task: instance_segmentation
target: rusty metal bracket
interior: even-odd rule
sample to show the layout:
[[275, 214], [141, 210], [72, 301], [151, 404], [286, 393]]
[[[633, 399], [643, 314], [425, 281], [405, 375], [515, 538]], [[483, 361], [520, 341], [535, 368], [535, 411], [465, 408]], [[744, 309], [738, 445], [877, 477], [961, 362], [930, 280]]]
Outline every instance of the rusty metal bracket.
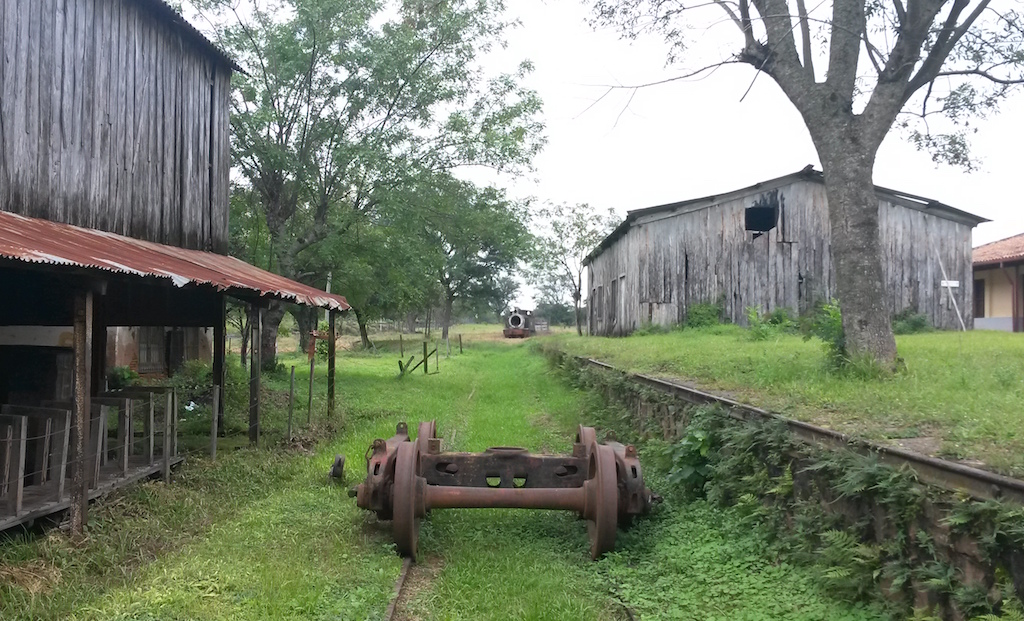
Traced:
[[644, 485], [636, 448], [615, 442], [598, 443], [594, 428], [579, 426], [572, 455], [536, 455], [516, 447], [493, 447], [480, 454], [441, 452], [434, 421], [419, 423], [416, 441], [411, 441], [406, 423], [399, 423], [392, 439], [375, 439], [366, 454], [367, 478], [349, 491], [361, 508], [375, 512], [380, 520], [393, 520], [393, 534], [399, 553], [415, 559], [418, 547], [419, 521], [433, 509], [450, 508], [519, 508], [575, 511], [586, 520], [591, 543], [591, 556], [595, 559], [614, 548], [617, 528], [628, 525], [634, 517], [648, 512], [653, 502], [661, 499]]

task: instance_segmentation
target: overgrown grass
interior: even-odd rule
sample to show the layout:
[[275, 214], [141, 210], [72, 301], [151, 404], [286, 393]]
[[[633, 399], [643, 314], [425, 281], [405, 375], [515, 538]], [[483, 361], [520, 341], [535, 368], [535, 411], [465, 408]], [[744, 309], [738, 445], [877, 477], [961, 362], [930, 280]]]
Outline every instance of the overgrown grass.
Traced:
[[[325, 474], [336, 452], [347, 455], [349, 484], [362, 477], [363, 455], [372, 438], [392, 436], [396, 422], [436, 419], [447, 450], [478, 451], [493, 445], [519, 444], [535, 451], [569, 452], [576, 424], [600, 419], [597, 397], [565, 388], [526, 347], [480, 345], [463, 356], [441, 361], [441, 374], [398, 379], [394, 356], [351, 355], [340, 360], [338, 386], [346, 426], [337, 440], [324, 440], [314, 452], [280, 448], [223, 450], [215, 464], [195, 456], [177, 473], [173, 486], [150, 482], [93, 506], [88, 540], [76, 544], [55, 531], [22, 535], [0, 544], [0, 619], [374, 619], [382, 617], [401, 565], [391, 542], [390, 526], [357, 509], [342, 486], [327, 483]], [[702, 506], [672, 501], [621, 539], [618, 552], [597, 563], [590, 562], [585, 524], [566, 513], [505, 510], [437, 511], [422, 523], [420, 543], [424, 559], [410, 585], [407, 619], [626, 619], [622, 605], [638, 609], [645, 619], [719, 618], [756, 619], [771, 613], [785, 619], [873, 618], [864, 611], [835, 600], [813, 583], [811, 572], [773, 559], [756, 528]], [[275, 406], [267, 408], [268, 429], [281, 427], [281, 391], [288, 377], [280, 372], [267, 378]], [[322, 374], [316, 394], [323, 394]]]
[[829, 372], [819, 341], [781, 333], [764, 340], [752, 340], [743, 328], [725, 325], [626, 339], [557, 335], [548, 342], [573, 354], [597, 358], [629, 370], [675, 378], [777, 411], [784, 415], [875, 440], [903, 444], [912, 449], [949, 458], [972, 460], [1003, 473], [1024, 477], [1024, 424], [1020, 416], [1020, 403], [1024, 393], [1024, 335], [979, 331], [963, 333], [939, 332], [898, 336], [896, 344], [907, 368], [887, 379], [872, 379], [864, 374]]

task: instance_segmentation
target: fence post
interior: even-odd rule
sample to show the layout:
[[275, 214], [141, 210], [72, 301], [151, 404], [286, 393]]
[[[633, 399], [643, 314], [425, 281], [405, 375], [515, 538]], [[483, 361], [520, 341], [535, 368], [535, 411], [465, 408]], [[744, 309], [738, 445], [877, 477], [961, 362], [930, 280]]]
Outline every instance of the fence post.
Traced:
[[171, 422], [172, 418], [175, 414], [173, 410], [173, 395], [172, 391], [167, 391], [165, 398], [165, 411], [163, 441], [163, 456], [164, 460], [163, 467], [163, 478], [165, 483], [170, 483], [170, 460], [171, 442], [170, 438], [171, 430]]
[[294, 404], [295, 369], [295, 365], [291, 366], [289, 399], [289, 409], [287, 431], [287, 438], [290, 443], [292, 437], [292, 428]]
[[215, 384], [213, 387], [213, 400], [211, 420], [211, 429], [210, 452], [211, 461], [216, 461], [218, 428], [218, 420], [220, 408], [220, 386]]
[[311, 412], [313, 396], [315, 363], [315, 354], [310, 360], [309, 388], [308, 397], [307, 420], [307, 428], [311, 423]]
[[463, 354], [462, 334], [461, 333], [458, 335], [459, 349], [460, 355]]
[[439, 373], [439, 366], [440, 344], [440, 339], [438, 339], [436, 343], [435, 350], [435, 373]]
[[403, 336], [400, 332], [399, 338], [400, 342], [400, 357], [404, 359], [404, 345]]
[[428, 374], [428, 342], [424, 339], [423, 346], [423, 360], [424, 374]]
[[329, 310], [329, 329], [327, 382], [328, 398], [328, 418], [333, 421], [336, 407], [335, 398], [336, 352], [336, 342], [337, 336], [336, 323], [337, 311]]

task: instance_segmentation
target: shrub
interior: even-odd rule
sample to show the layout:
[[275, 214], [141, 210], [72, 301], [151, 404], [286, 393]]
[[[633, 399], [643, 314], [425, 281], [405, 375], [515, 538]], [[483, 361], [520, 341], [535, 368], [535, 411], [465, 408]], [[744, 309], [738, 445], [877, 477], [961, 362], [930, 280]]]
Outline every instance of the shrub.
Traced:
[[115, 366], [108, 371], [107, 376], [107, 384], [109, 390], [118, 390], [136, 384], [140, 375], [128, 366]]
[[687, 311], [686, 319], [683, 325], [687, 328], [700, 328], [712, 326], [722, 323], [722, 315], [724, 311], [724, 304], [720, 301], [715, 303], [699, 303], [690, 305]]
[[200, 360], [190, 360], [185, 362], [171, 378], [171, 383], [179, 393], [179, 402], [186, 404], [191, 401], [198, 401], [209, 402], [212, 398], [212, 369], [210, 364]]
[[645, 322], [642, 326], [631, 333], [631, 336], [643, 336], [668, 333], [670, 330], [661, 324]]
[[801, 325], [805, 340], [816, 337], [823, 341], [826, 355], [826, 361], [829, 368], [837, 370], [846, 366], [849, 361], [846, 348], [845, 335], [842, 325], [842, 319], [841, 310], [837, 301], [833, 299], [829, 302], [818, 305], [813, 313], [802, 320]]
[[746, 311], [749, 327], [749, 335], [754, 340], [765, 340], [775, 335], [793, 330], [798, 326], [792, 318], [788, 309], [783, 307], [777, 308], [770, 313], [760, 314], [757, 307], [749, 306]]
[[892, 326], [894, 334], [912, 334], [930, 332], [934, 330], [926, 315], [914, 312], [910, 307], [894, 315], [892, 319]]

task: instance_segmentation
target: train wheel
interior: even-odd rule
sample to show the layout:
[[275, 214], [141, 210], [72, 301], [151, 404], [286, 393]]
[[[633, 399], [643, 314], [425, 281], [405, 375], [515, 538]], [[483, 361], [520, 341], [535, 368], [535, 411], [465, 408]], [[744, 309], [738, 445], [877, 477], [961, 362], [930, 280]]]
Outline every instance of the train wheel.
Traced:
[[610, 447], [596, 444], [590, 458], [590, 478], [586, 481], [585, 512], [588, 522], [588, 532], [591, 542], [591, 557], [595, 560], [605, 553], [614, 549], [616, 536], [618, 512], [618, 490], [614, 452]]
[[412, 558], [415, 562], [417, 553], [419, 522], [417, 516], [417, 488], [418, 446], [410, 442], [404, 442], [399, 445], [396, 458], [394, 487], [393, 488], [393, 534], [399, 555]]

